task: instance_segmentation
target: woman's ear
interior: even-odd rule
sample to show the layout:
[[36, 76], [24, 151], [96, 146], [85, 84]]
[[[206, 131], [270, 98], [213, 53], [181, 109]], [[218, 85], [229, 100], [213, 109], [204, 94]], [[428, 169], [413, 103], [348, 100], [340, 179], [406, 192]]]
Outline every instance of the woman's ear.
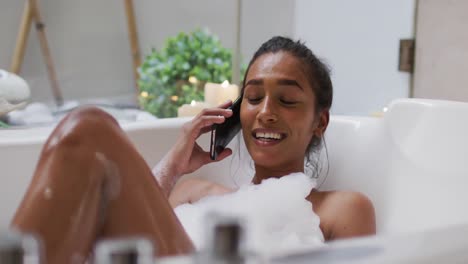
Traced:
[[329, 110], [327, 109], [320, 111], [318, 118], [318, 124], [315, 130], [314, 131], [314, 136], [321, 138], [325, 132], [327, 127], [329, 123], [329, 116], [330, 118]]

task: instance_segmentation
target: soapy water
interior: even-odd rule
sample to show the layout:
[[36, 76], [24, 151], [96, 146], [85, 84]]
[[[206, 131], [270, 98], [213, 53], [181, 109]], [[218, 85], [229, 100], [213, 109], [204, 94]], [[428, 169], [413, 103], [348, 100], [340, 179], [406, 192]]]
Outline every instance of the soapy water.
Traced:
[[110, 103], [81, 103], [77, 101], [66, 101], [62, 107], [52, 107], [46, 104], [37, 102], [28, 104], [24, 109], [12, 111], [6, 115], [6, 119], [7, 123], [13, 126], [26, 126], [49, 125], [53, 125], [59, 122], [71, 111], [81, 106], [93, 106], [97, 107], [111, 115], [120, 123], [143, 121], [152, 121], [157, 119], [156, 117], [147, 112], [133, 108], [121, 108]]
[[244, 220], [246, 224], [246, 248], [268, 256], [277, 256], [319, 247], [324, 245], [324, 238], [319, 226], [321, 219], [312, 211], [312, 204], [305, 198], [316, 185], [316, 180], [309, 177], [302, 173], [294, 173], [287, 176], [265, 180], [259, 185], [246, 185], [241, 187], [236, 192], [219, 196], [212, 196], [206, 197], [193, 204], [184, 204], [175, 208], [175, 212], [198, 251], [207, 247], [206, 243], [210, 241], [206, 234], [206, 215], [214, 212], [221, 215], [234, 216]]

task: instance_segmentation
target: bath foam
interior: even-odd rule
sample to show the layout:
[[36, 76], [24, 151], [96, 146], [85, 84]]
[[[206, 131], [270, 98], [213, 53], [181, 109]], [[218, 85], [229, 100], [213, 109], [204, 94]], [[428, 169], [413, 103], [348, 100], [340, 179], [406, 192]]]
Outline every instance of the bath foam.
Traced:
[[277, 256], [318, 247], [323, 245], [324, 238], [319, 226], [321, 219], [312, 211], [312, 204], [305, 198], [316, 185], [316, 181], [301, 173], [294, 173], [278, 179], [274, 178], [265, 180], [259, 185], [248, 185], [240, 187], [236, 192], [223, 195], [206, 197], [192, 204], [183, 204], [174, 209], [176, 214], [198, 250], [205, 248], [205, 242], [210, 240], [205, 238], [206, 230], [206, 214], [213, 212], [223, 215], [240, 217], [246, 221], [246, 245], [249, 250], [254, 250], [262, 254], [270, 256]]

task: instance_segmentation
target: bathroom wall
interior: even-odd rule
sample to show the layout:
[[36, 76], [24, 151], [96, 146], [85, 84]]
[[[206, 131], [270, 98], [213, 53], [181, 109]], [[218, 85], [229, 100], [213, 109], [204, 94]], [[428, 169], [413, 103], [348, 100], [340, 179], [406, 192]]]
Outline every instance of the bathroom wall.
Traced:
[[[410, 77], [408, 73], [398, 72], [398, 42], [400, 38], [408, 38], [413, 36], [414, 0], [356, 0], [350, 1], [326, 0], [242, 0], [241, 51], [246, 62], [258, 46], [265, 40], [273, 35], [285, 35], [299, 38], [305, 41], [320, 57], [324, 57], [332, 68], [335, 96], [332, 112], [338, 114], [367, 114], [379, 111], [393, 98], [408, 97]], [[59, 83], [66, 99], [76, 99], [94, 97], [125, 96], [130, 99], [135, 90], [123, 1], [103, 0], [98, 1], [88, 0], [75, 1], [39, 0], [53, 56], [58, 73]], [[134, 0], [136, 16], [142, 54], [146, 54], [153, 48], [160, 48], [166, 38], [182, 31], [189, 31], [197, 27], [208, 27], [218, 36], [226, 47], [233, 48], [235, 44], [236, 0], [170, 0]], [[33, 99], [47, 102], [52, 100], [44, 62], [41, 56], [37, 36], [32, 29], [27, 47], [22, 74], [31, 83]], [[9, 68], [17, 34], [24, 1], [3, 0], [0, 12], [0, 68]]]
[[468, 6], [468, 1], [464, 0], [451, 0], [447, 1], [429, 0], [419, 1], [418, 8], [418, 15], [415, 70], [414, 89], [414, 93], [415, 97], [444, 99], [462, 101], [468, 102], [468, 91], [467, 87], [468, 81], [468, 18], [467, 14]]
[[296, 0], [295, 13], [295, 36], [303, 40], [320, 56], [326, 59], [332, 70], [332, 79], [335, 90], [332, 112], [339, 114], [362, 114], [366, 115], [380, 110], [394, 98], [408, 97], [410, 84], [410, 74], [398, 71], [399, 40], [403, 38], [410, 38], [414, 36], [413, 23], [415, 11], [415, 0], [355, 0], [351, 1], [333, 0]]
[[[47, 35], [56, 67], [59, 83], [66, 99], [131, 95], [135, 91], [124, 7], [123, 1], [105, 0], [96, 1], [92, 0], [69, 1], [55, 0], [38, 0], [46, 28]], [[134, 0], [134, 4], [142, 54], [147, 54], [153, 47], [159, 49], [167, 37], [172, 36], [181, 31], [190, 31], [198, 27], [206, 27], [219, 36], [225, 47], [234, 48], [235, 42], [236, 0], [199, 0], [195, 1], [183, 0]], [[242, 5], [242, 36], [241, 51], [246, 61], [264, 40], [274, 34], [291, 35], [293, 28], [294, 1], [274, 0], [243, 0]], [[22, 74], [31, 85], [33, 100], [52, 101], [45, 65], [40, 50], [36, 32], [32, 30], [28, 42]], [[24, 2], [16, 0], [2, 0], [0, 11], [0, 68], [9, 69], [15, 44]]]

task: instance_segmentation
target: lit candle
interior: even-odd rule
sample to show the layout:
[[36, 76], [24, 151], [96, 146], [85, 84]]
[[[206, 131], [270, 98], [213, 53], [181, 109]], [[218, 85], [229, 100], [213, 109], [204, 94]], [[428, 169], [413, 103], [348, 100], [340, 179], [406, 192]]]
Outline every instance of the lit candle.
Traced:
[[178, 108], [178, 117], [191, 117], [196, 115], [204, 109], [209, 107], [209, 105], [203, 102], [197, 102], [193, 100], [192, 101], [190, 104], [185, 104]]
[[211, 106], [217, 106], [222, 103], [228, 100], [234, 101], [239, 95], [239, 89], [237, 85], [231, 84], [226, 80], [222, 84], [210, 83], [206, 83], [204, 89], [205, 102]]

